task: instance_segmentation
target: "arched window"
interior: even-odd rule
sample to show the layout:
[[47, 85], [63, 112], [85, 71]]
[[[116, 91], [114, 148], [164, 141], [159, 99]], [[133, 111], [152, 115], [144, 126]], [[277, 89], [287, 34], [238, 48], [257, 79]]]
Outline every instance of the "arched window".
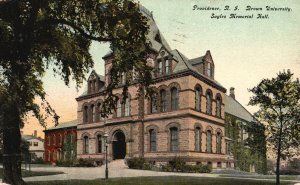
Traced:
[[216, 115], [217, 117], [221, 117], [221, 98], [219, 95], [216, 99]]
[[57, 136], [53, 135], [53, 144], [51, 144], [55, 146], [56, 144], [56, 137]]
[[178, 151], [179, 149], [179, 143], [178, 132], [178, 128], [174, 127], [171, 127], [170, 130], [170, 150], [173, 151]]
[[171, 103], [171, 109], [174, 110], [178, 110], [178, 92], [177, 88], [173, 87], [171, 90], [171, 101], [172, 105]]
[[151, 104], [149, 105], [151, 105], [150, 109], [151, 113], [156, 113], [157, 111], [157, 94], [155, 93], [154, 92], [151, 96], [151, 100], [150, 98]]
[[201, 152], [201, 128], [200, 127], [196, 127], [195, 132], [195, 151], [200, 152]]
[[93, 122], [92, 123], [96, 121], [95, 119], [96, 117], [96, 113], [94, 104], [92, 104], [90, 108], [91, 114], [90, 112], [91, 117], [91, 121], [89, 122]]
[[88, 106], [84, 106], [84, 113], [83, 111], [84, 116], [83, 114], [84, 119], [84, 123], [87, 123], [88, 121], [89, 116], [88, 115]]
[[217, 132], [216, 139], [216, 153], [220, 154], [221, 153], [221, 149], [222, 143], [221, 144], [222, 140], [221, 141], [222, 137], [220, 132], [219, 132]]
[[88, 136], [84, 136], [83, 143], [84, 141], [83, 146], [83, 152], [84, 154], [88, 154], [89, 152], [89, 137]]
[[149, 130], [150, 140], [150, 151], [152, 152], [156, 151], [156, 131], [154, 129], [150, 129], [152, 130]]
[[207, 153], [212, 153], [212, 134], [210, 130], [207, 130], [206, 135], [207, 133], [207, 142], [206, 140], [207, 144], [206, 149]]
[[202, 110], [201, 109], [201, 91], [200, 87], [196, 87], [195, 90], [195, 109], [198, 111]]
[[101, 120], [101, 118], [102, 118], [100, 114], [101, 110], [101, 103], [99, 103], [97, 104], [96, 113], [97, 111], [96, 116], [96, 120], [97, 122]]
[[207, 100], [206, 105], [206, 110], [207, 114], [212, 114], [212, 95], [211, 91], [207, 91], [206, 96], [206, 102]]
[[120, 102], [120, 98], [117, 102], [117, 117], [121, 117], [122, 109], [121, 103]]
[[96, 149], [97, 147], [97, 153], [102, 153], [103, 151], [103, 137], [101, 135], [97, 135], [97, 140], [96, 145], [97, 143]]
[[129, 98], [126, 98], [125, 103], [125, 116], [129, 116], [130, 114], [130, 102]]
[[161, 103], [160, 101], [161, 107], [161, 112], [166, 112], [167, 110], [167, 106], [166, 91], [165, 90], [161, 90], [160, 93]]

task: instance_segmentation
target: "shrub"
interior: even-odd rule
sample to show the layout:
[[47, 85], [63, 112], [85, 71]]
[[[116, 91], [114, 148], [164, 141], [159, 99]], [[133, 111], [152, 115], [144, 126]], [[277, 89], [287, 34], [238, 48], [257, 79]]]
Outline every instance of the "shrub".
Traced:
[[152, 170], [154, 166], [153, 164], [149, 163], [145, 162], [147, 163], [144, 163], [142, 169], [145, 170]]
[[210, 173], [212, 171], [212, 167], [209, 165], [205, 165], [197, 164], [199, 165], [192, 166], [192, 171], [196, 173]]
[[173, 171], [173, 169], [171, 165], [169, 164], [165, 165], [163, 165], [161, 166], [161, 170], [164, 172], [169, 172]]
[[33, 161], [32, 159], [32, 164], [43, 164], [44, 163], [44, 159], [42, 157], [39, 157], [35, 158]]
[[129, 159], [128, 158], [126, 162], [128, 167], [132, 169], [143, 169], [144, 164], [146, 163], [145, 159], [140, 157], [141, 158], [135, 157]]
[[185, 163], [183, 159], [179, 157], [175, 157], [172, 161], [169, 162], [173, 170], [174, 172], [174, 170], [178, 172], [179, 171], [183, 171], [185, 166]]
[[92, 161], [80, 158], [80, 159], [77, 160], [74, 165], [76, 167], [95, 167], [95, 166], [92, 162]]

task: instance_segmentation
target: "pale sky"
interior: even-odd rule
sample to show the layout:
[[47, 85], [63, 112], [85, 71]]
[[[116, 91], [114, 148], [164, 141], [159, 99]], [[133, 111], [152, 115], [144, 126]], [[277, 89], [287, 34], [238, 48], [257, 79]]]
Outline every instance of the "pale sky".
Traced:
[[[251, 88], [258, 84], [263, 78], [268, 78], [275, 77], [278, 72], [284, 69], [290, 69], [295, 74], [295, 78], [300, 76], [300, 0], [270, 0], [266, 1], [258, 0], [246, 1], [214, 0], [201, 0], [196, 1], [188, 0], [140, 0], [140, 3], [153, 13], [156, 23], [172, 49], [177, 49], [190, 59], [204, 55], [206, 50], [210, 50], [215, 64], [215, 79], [223, 85], [229, 91], [229, 87], [235, 87], [236, 99], [252, 113], [256, 111], [256, 107], [247, 106], [251, 95], [247, 89]], [[60, 122], [77, 119], [77, 101], [74, 99], [82, 93], [85, 85], [77, 92], [73, 81], [68, 88], [59, 77], [53, 77], [53, 73], [50, 71], [44, 76], [44, 86], [47, 93], [49, 101], [60, 117]], [[104, 74], [104, 62], [101, 57], [109, 51], [108, 44], [93, 43], [91, 50], [92, 55], [95, 62], [95, 70], [101, 74]], [[34, 118], [29, 118], [23, 130], [25, 134], [32, 134], [34, 130], [38, 130], [38, 135], [44, 138], [43, 129]], [[228, 19], [230, 13], [235, 13], [241, 15], [249, 15], [254, 14], [254, 19]], [[200, 10], [193, 10], [194, 5], [201, 7], [218, 7], [223, 10], [218, 11]], [[266, 11], [266, 6], [281, 8], [292, 8], [291, 12], [283, 11]], [[210, 19], [212, 13], [226, 15], [227, 19]], [[255, 19], [258, 13], [270, 15], [268, 19]], [[263, 8], [263, 11], [245, 11], [247, 5], [253, 8]], [[223, 11], [226, 5], [230, 6], [231, 11]], [[233, 10], [235, 6], [238, 6], [239, 11]], [[54, 124], [49, 121], [48, 128]]]

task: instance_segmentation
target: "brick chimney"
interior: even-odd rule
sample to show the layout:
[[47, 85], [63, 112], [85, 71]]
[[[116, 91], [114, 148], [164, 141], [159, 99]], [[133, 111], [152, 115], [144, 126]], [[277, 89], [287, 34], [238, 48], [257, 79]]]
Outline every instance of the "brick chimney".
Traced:
[[37, 130], [34, 130], [34, 136], [37, 137]]
[[230, 94], [228, 95], [234, 99], [235, 99], [235, 89], [236, 88], [232, 87], [230, 89]]

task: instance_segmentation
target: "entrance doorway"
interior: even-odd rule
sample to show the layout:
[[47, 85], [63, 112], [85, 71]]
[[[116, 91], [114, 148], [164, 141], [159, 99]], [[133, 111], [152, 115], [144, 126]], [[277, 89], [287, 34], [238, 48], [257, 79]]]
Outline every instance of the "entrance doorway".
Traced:
[[122, 131], [118, 131], [114, 134], [113, 141], [113, 157], [114, 161], [116, 159], [124, 159], [126, 154], [126, 147], [125, 136], [123, 132]]

